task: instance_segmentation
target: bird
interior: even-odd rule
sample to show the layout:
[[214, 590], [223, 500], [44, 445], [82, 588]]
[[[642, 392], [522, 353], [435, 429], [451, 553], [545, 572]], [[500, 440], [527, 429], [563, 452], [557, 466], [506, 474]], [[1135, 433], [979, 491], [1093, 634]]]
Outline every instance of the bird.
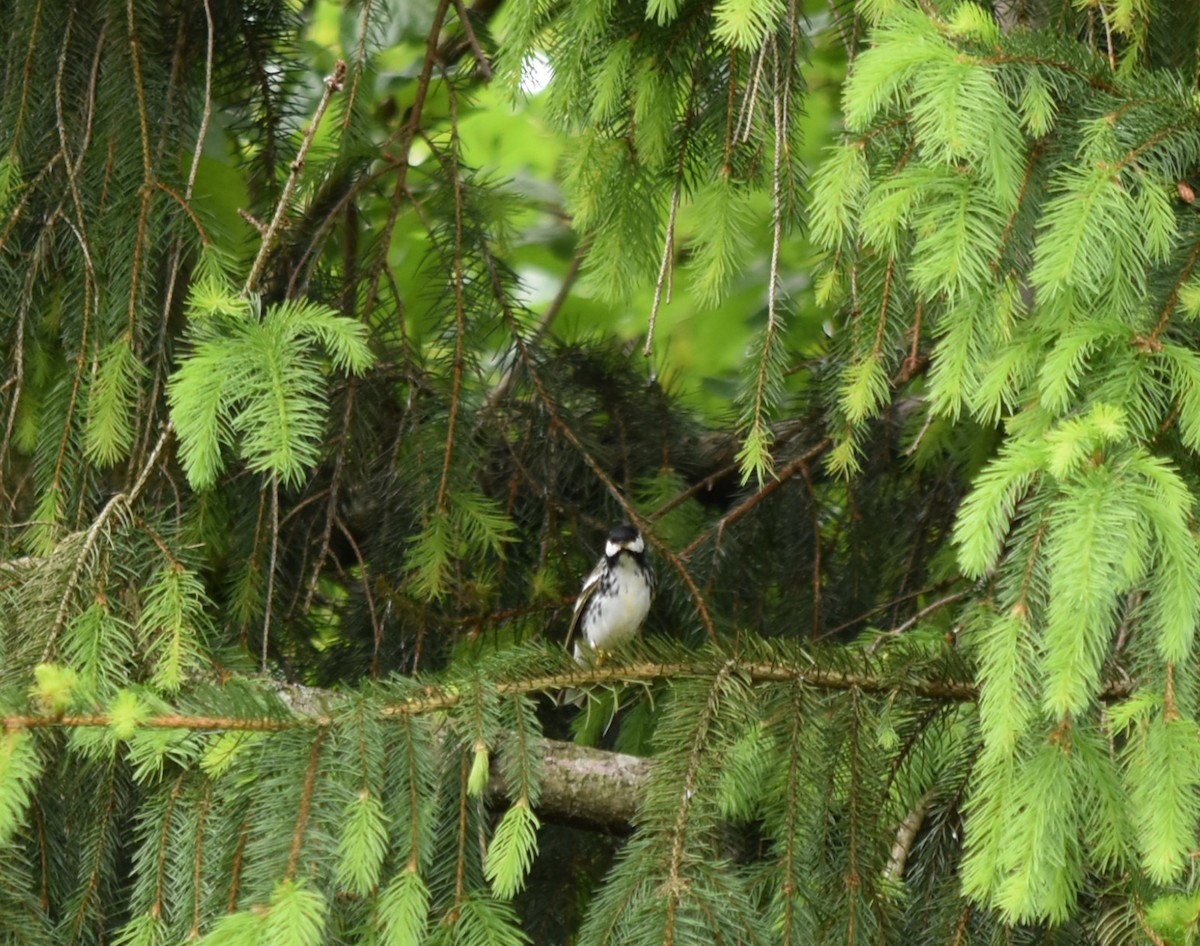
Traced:
[[631, 639], [637, 634], [648, 613], [655, 590], [655, 574], [647, 562], [644, 538], [635, 527], [626, 522], [611, 527], [603, 555], [585, 579], [575, 604], [566, 642], [567, 649], [572, 650], [576, 662], [586, 667], [606, 652]]

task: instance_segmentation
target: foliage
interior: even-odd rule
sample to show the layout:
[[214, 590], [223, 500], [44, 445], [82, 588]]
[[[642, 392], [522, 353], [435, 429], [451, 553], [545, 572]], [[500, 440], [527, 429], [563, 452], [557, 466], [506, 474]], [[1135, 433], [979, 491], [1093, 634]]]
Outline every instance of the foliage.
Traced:
[[[778, 943], [1193, 942], [1197, 925], [1197, 656], [1200, 242], [1194, 191], [1200, 174], [1200, 12], [1156, 0], [1053, 2], [686, 0], [401, 4], [17, 0], [0, 50], [0, 427], [0, 940], [27, 943]], [[653, 758], [629, 840], [564, 847], [542, 810], [546, 735], [564, 735], [575, 712], [551, 699], [566, 686], [591, 688], [573, 725], [581, 738]], [[610, 521], [640, 525], [662, 579], [647, 637], [597, 667], [579, 669], [556, 639]]]

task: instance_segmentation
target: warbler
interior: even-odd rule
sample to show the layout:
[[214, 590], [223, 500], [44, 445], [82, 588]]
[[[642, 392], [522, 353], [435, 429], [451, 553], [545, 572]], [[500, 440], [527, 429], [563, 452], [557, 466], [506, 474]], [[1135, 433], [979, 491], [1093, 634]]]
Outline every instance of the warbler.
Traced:
[[566, 643], [567, 649], [572, 649], [577, 662], [585, 665], [593, 663], [596, 657], [630, 639], [638, 632], [648, 612], [655, 590], [655, 574], [646, 561], [645, 541], [636, 528], [628, 524], [618, 524], [612, 528], [607, 538], [604, 555], [585, 579], [575, 605]]

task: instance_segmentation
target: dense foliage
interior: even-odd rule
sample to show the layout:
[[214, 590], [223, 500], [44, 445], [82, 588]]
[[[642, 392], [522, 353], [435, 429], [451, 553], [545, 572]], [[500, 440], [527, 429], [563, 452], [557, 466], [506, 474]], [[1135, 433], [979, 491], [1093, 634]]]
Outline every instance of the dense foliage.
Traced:
[[[0, 710], [0, 941], [18, 943], [779, 943], [1192, 942], [1200, 917], [1197, 881], [1200, 558], [1194, 516], [1200, 481], [1200, 220], [1200, 10], [1162, 0], [878, 0], [802, 4], [795, 0], [439, 0], [435, 3], [250, 0], [13, 0], [0, 50]], [[652, 548], [661, 586], [643, 641], [583, 670], [560, 647], [573, 595], [613, 520], [637, 522]], [[541, 822], [546, 733], [652, 757], [631, 837], [582, 843]], [[566, 685], [591, 687], [584, 711], [553, 702]]]

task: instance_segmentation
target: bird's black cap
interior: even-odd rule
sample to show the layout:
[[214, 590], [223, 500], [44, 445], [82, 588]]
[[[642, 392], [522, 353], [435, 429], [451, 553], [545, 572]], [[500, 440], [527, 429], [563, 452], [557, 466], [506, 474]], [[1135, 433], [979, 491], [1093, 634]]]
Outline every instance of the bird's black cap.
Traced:
[[612, 527], [608, 537], [608, 541], [615, 544], [624, 544], [634, 541], [639, 535], [638, 530], [633, 526], [627, 523], [621, 523]]

